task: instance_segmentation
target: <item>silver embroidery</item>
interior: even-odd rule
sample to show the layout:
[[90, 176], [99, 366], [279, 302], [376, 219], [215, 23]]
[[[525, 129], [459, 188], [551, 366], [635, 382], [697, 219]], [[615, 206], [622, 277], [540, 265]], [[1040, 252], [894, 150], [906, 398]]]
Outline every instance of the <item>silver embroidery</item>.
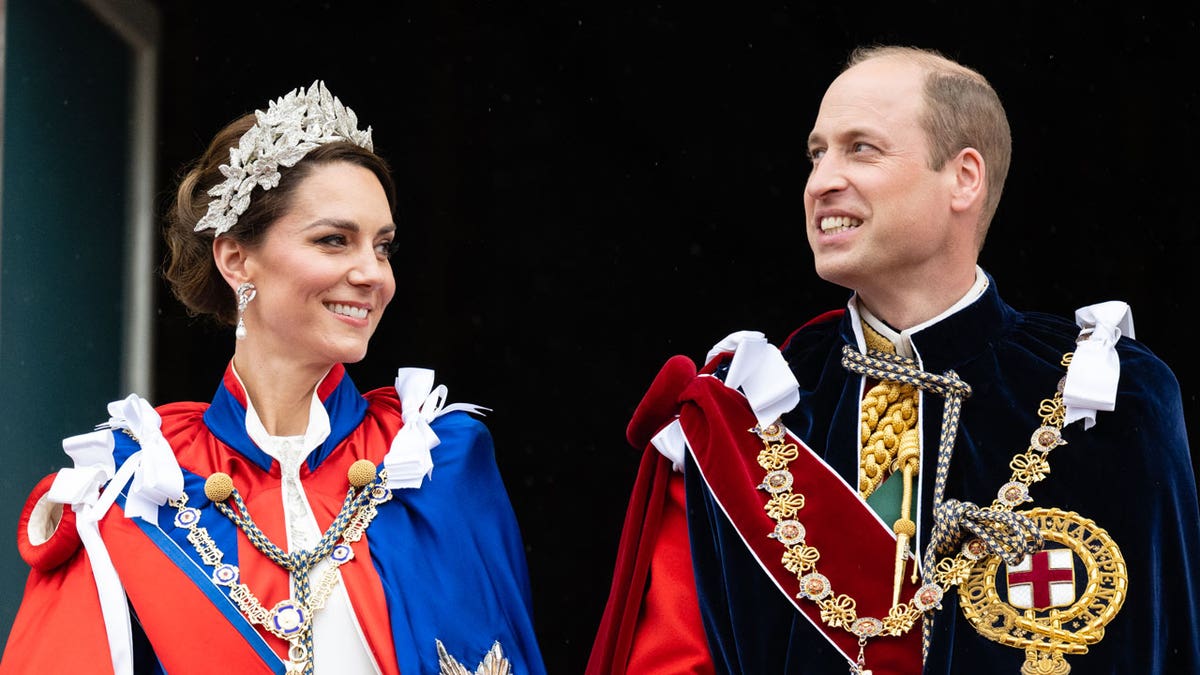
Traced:
[[448, 654], [440, 640], [436, 640], [439, 660], [439, 675], [513, 675], [512, 663], [504, 657], [500, 643], [496, 641], [473, 673], [453, 657]]

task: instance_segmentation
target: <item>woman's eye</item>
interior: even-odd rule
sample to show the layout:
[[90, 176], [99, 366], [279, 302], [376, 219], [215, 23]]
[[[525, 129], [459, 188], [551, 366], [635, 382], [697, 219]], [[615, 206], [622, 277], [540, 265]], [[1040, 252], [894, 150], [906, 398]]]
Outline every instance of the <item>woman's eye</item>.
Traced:
[[325, 245], [336, 246], [342, 246], [346, 245], [346, 236], [339, 234], [331, 234], [317, 240], [317, 243]]
[[381, 242], [375, 246], [379, 255], [385, 258], [389, 258], [399, 249], [398, 241], [394, 240], [388, 240], [390, 241]]

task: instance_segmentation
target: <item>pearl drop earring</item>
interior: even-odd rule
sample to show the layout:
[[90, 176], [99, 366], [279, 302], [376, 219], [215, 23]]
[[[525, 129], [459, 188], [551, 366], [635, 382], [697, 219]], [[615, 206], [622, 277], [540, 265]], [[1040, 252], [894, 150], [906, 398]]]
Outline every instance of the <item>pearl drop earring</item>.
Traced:
[[240, 340], [245, 338], [247, 333], [244, 321], [244, 313], [247, 306], [251, 300], [253, 300], [257, 292], [256, 286], [250, 282], [240, 284], [236, 291], [238, 314], [238, 319], [235, 331], [236, 338]]

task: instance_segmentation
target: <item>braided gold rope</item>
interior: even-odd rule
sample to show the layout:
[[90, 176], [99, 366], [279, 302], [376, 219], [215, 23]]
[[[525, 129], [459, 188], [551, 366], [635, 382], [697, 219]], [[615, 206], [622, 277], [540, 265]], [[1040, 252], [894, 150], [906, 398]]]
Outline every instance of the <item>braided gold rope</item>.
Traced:
[[903, 454], [911, 463], [914, 475], [919, 465], [919, 431], [916, 427], [918, 406], [916, 388], [910, 384], [888, 381], [883, 381], [871, 388], [865, 395], [862, 402], [859, 492], [863, 498], [870, 496], [894, 470], [903, 469], [903, 463], [898, 461]]
[[[919, 462], [919, 434], [916, 428], [918, 398], [915, 387], [910, 384], [882, 380], [867, 391], [861, 404], [859, 492], [865, 500], [895, 471], [904, 467], [897, 460], [902, 448], [918, 450], [915, 454]], [[861, 325], [868, 353], [897, 353], [894, 344], [864, 321]], [[913, 476], [917, 474], [918, 463], [910, 467]]]

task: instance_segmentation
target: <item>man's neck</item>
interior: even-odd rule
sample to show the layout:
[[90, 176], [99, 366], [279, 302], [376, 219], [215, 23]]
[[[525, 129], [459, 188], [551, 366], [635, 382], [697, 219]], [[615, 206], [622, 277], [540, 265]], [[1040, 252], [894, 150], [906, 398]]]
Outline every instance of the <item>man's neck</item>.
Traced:
[[938, 292], [906, 292], [902, 289], [884, 289], [871, 295], [865, 292], [856, 292], [856, 301], [860, 310], [877, 324], [881, 324], [891, 330], [882, 332], [894, 338], [892, 332], [906, 336], [915, 329], [935, 322], [957, 311], [971, 302], [987, 288], [987, 278], [981, 268], [976, 267], [974, 274], [966, 284], [956, 284], [951, 292], [942, 289]]

